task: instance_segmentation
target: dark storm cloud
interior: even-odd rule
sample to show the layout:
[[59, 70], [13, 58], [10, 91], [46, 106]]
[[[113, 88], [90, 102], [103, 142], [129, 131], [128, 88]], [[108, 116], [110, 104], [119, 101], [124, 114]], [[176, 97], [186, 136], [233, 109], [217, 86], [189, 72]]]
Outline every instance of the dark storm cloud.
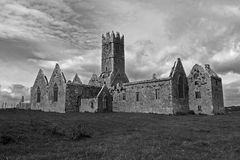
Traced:
[[230, 62], [222, 63], [214, 63], [213, 66], [216, 70], [218, 73], [225, 74], [231, 72], [235, 73], [240, 74], [240, 59], [237, 59]]
[[[0, 49], [1, 47], [0, 54], [0, 59], [5, 60], [18, 60], [28, 58], [40, 58], [35, 56], [32, 53], [33, 48], [32, 47], [33, 44], [30, 42], [26, 42], [22, 40], [16, 39], [12, 39], [0, 38]], [[17, 53], [19, 54], [16, 54]]]

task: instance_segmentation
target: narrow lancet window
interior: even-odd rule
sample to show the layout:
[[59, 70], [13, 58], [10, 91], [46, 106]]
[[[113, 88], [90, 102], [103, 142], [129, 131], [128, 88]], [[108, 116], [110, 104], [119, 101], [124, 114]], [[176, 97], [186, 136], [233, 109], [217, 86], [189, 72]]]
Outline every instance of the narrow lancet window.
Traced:
[[41, 91], [39, 86], [37, 89], [37, 103], [40, 103], [41, 101]]
[[123, 100], [126, 100], [126, 93], [124, 91], [123, 96]]
[[184, 98], [184, 83], [183, 78], [184, 77], [180, 76], [178, 82], [178, 94], [179, 98]]
[[136, 92], [136, 100], [138, 103], [139, 99], [139, 92]]
[[160, 89], [155, 89], [155, 99], [160, 99]]
[[54, 102], [57, 102], [58, 100], [58, 87], [56, 83], [55, 84], [53, 88], [53, 94]]

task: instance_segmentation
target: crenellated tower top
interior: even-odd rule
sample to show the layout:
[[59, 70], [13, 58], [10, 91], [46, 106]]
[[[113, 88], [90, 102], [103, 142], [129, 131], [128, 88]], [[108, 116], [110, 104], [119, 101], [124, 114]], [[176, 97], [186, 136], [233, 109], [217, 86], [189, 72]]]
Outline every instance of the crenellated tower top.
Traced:
[[116, 43], [124, 45], [124, 35], [120, 35], [120, 33], [118, 32], [115, 33], [114, 31], [110, 32], [112, 33], [108, 32], [107, 33], [102, 35], [102, 45], [103, 45], [111, 43]]
[[116, 33], [112, 31], [102, 35], [102, 63], [101, 67], [102, 73], [100, 77], [103, 79], [108, 86], [114, 86], [118, 83], [122, 84], [123, 83], [128, 82], [128, 79], [125, 73], [125, 65], [124, 46], [124, 35], [120, 35], [120, 34], [121, 33], [117, 32]]

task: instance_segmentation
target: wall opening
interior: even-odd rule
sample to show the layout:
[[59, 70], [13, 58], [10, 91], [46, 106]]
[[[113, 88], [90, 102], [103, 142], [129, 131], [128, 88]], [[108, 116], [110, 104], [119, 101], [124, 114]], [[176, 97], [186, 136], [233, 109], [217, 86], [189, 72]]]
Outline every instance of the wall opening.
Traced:
[[139, 99], [139, 92], [136, 92], [136, 100], [138, 103]]
[[90, 109], [94, 109], [94, 102], [92, 100], [90, 105], [92, 105], [90, 107], [92, 108]]
[[107, 104], [108, 100], [107, 102], [107, 97], [106, 94], [103, 98], [103, 111], [106, 111], [107, 109]]
[[196, 99], [200, 99], [201, 97], [201, 92], [200, 91], [196, 91], [195, 93], [195, 97]]
[[155, 89], [155, 99], [160, 99], [160, 89]]
[[184, 98], [184, 83], [182, 74], [179, 78], [178, 83], [178, 97], [180, 98]]
[[197, 79], [199, 75], [200, 74], [196, 73], [194, 75], [194, 79]]
[[39, 86], [37, 89], [37, 103], [40, 103], [41, 101], [41, 91]]
[[77, 102], [76, 106], [75, 110], [76, 108], [76, 113], [77, 111], [78, 113], [81, 106], [81, 96], [78, 96], [77, 98]]
[[55, 82], [53, 89], [53, 101], [56, 102], [58, 101], [58, 87], [56, 83]]
[[199, 85], [200, 83], [197, 81], [195, 81], [195, 85]]
[[126, 93], [124, 91], [123, 96], [123, 100], [126, 100]]
[[198, 111], [202, 111], [202, 109], [201, 105], [198, 105]]

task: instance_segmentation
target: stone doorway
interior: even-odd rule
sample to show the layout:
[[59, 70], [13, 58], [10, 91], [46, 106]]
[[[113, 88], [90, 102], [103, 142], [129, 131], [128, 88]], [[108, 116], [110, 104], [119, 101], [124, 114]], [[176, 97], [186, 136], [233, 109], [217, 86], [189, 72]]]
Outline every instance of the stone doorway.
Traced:
[[108, 104], [108, 99], [106, 95], [103, 97], [103, 112], [107, 112]]
[[80, 112], [81, 102], [81, 96], [78, 96], [77, 99], [77, 103], [75, 109], [76, 112]]

